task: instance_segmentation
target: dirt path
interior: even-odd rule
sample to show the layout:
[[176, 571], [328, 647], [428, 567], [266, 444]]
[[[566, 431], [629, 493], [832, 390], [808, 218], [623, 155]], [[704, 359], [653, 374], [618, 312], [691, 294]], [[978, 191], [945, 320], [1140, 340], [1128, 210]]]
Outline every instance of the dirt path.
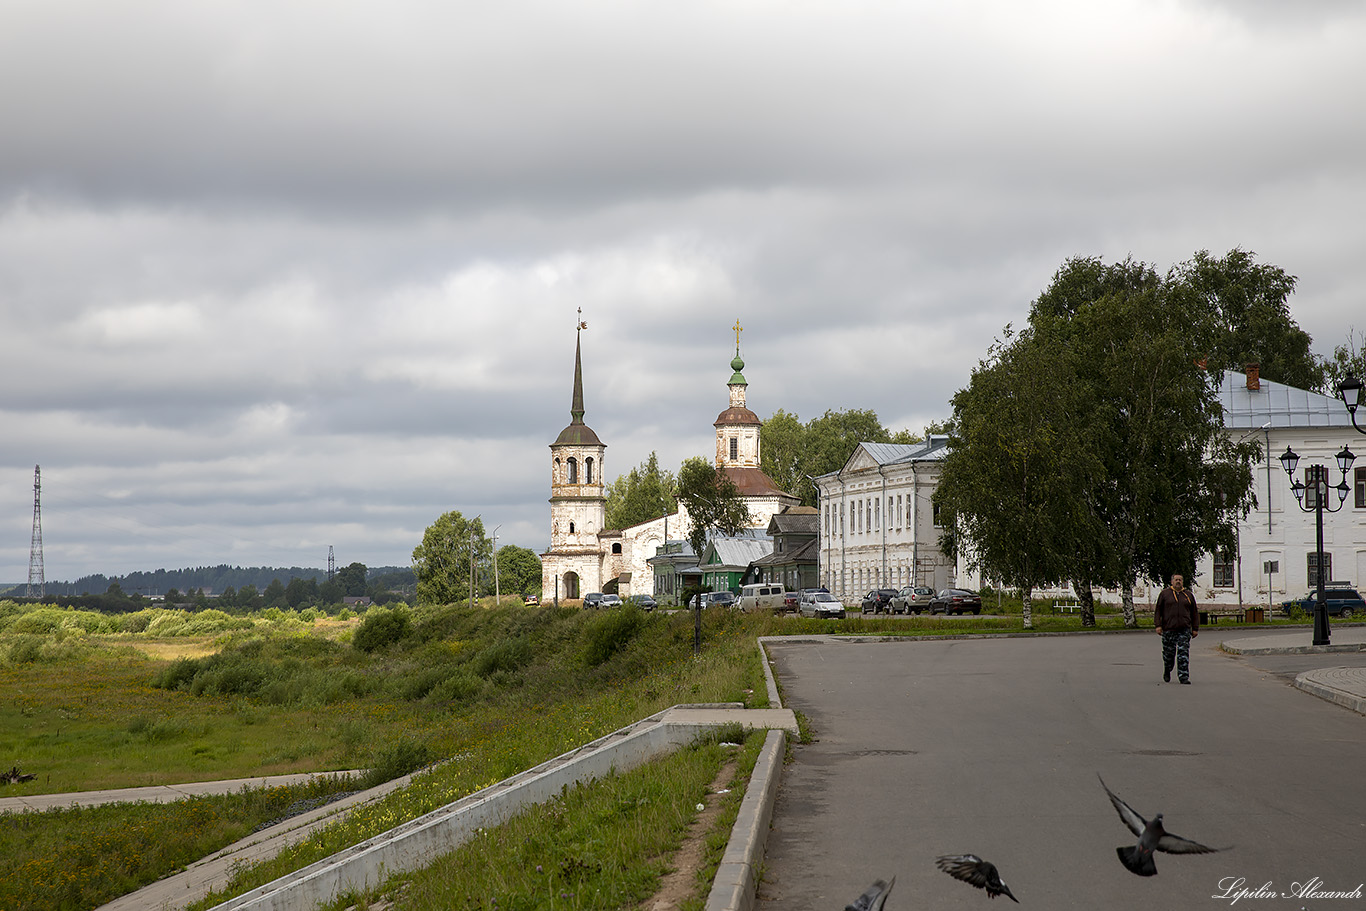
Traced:
[[695, 890], [697, 872], [702, 868], [706, 838], [721, 810], [721, 796], [733, 783], [738, 763], [733, 758], [724, 764], [710, 786], [704, 799], [704, 809], [698, 813], [673, 859], [674, 869], [662, 879], [660, 891], [642, 906], [647, 911], [675, 911]]

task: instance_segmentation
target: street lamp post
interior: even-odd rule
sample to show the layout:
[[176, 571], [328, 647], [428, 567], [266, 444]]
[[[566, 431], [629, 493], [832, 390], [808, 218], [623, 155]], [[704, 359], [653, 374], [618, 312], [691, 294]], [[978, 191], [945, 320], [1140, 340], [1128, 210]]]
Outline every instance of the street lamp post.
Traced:
[[1336, 507], [1327, 506], [1325, 502], [1328, 498], [1328, 468], [1323, 465], [1308, 465], [1305, 470], [1306, 483], [1302, 484], [1293, 476], [1300, 457], [1288, 445], [1286, 451], [1278, 458], [1292, 482], [1291, 488], [1302, 512], [1314, 512], [1316, 523], [1316, 603], [1314, 611], [1314, 629], [1313, 646], [1329, 645], [1330, 636], [1325, 597], [1323, 526], [1323, 512], [1338, 512], [1343, 506], [1349, 490], [1346, 477], [1355, 457], [1346, 445], [1335, 457], [1343, 479], [1336, 487], [1339, 499]]
[[1366, 434], [1366, 430], [1356, 423], [1356, 414], [1361, 398], [1363, 383], [1350, 370], [1346, 378], [1338, 385], [1337, 390], [1349, 413], [1353, 426], [1359, 433]]

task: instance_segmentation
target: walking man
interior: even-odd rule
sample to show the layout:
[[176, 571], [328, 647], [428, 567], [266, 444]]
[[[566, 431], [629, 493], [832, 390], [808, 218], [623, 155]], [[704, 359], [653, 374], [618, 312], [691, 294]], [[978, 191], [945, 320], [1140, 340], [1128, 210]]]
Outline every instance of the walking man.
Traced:
[[1172, 574], [1170, 585], [1162, 590], [1156, 601], [1154, 615], [1156, 631], [1161, 635], [1164, 671], [1163, 680], [1170, 683], [1172, 668], [1175, 663], [1180, 684], [1190, 684], [1189, 667], [1189, 652], [1191, 639], [1198, 635], [1199, 614], [1193, 595], [1183, 585], [1184, 580], [1182, 574]]

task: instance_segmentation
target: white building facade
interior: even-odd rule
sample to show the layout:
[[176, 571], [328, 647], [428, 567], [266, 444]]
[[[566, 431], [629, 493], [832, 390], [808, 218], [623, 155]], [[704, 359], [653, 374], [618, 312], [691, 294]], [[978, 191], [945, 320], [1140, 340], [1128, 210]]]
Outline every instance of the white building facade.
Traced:
[[[1262, 461], [1253, 467], [1257, 507], [1238, 525], [1238, 544], [1233, 552], [1205, 556], [1198, 562], [1193, 588], [1199, 603], [1257, 606], [1275, 605], [1314, 590], [1318, 558], [1315, 514], [1301, 510], [1292, 492], [1289, 479], [1278, 460], [1288, 447], [1301, 457], [1295, 477], [1304, 482], [1306, 465], [1326, 465], [1330, 487], [1342, 480], [1335, 455], [1347, 446], [1359, 456], [1347, 477], [1348, 495], [1340, 511], [1323, 514], [1325, 582], [1341, 582], [1359, 590], [1366, 582], [1366, 457], [1366, 437], [1354, 431], [1345, 405], [1338, 399], [1264, 380], [1250, 367], [1247, 373], [1227, 371], [1219, 391], [1227, 436], [1233, 440], [1260, 440], [1264, 449]], [[1331, 492], [1327, 505], [1337, 507], [1337, 492]]]
[[860, 443], [841, 470], [815, 478], [820, 495], [818, 513], [819, 580], [830, 592], [850, 604], [872, 589], [924, 585], [938, 590], [956, 584], [957, 570], [938, 545], [942, 528], [931, 500], [948, 442], [947, 435], [935, 435], [919, 444]]

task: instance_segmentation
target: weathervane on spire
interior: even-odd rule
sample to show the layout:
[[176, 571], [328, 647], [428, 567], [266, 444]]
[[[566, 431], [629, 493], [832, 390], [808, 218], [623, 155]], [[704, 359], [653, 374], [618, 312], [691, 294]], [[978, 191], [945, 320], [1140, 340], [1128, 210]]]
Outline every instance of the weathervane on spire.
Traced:
[[736, 348], [737, 356], [739, 355], [740, 347], [740, 335], [743, 330], [738, 317], [734, 328], [736, 335]]
[[579, 319], [578, 324], [578, 330], [583, 330], [587, 328], [586, 322], [582, 320], [582, 309], [580, 306], [577, 310]]

